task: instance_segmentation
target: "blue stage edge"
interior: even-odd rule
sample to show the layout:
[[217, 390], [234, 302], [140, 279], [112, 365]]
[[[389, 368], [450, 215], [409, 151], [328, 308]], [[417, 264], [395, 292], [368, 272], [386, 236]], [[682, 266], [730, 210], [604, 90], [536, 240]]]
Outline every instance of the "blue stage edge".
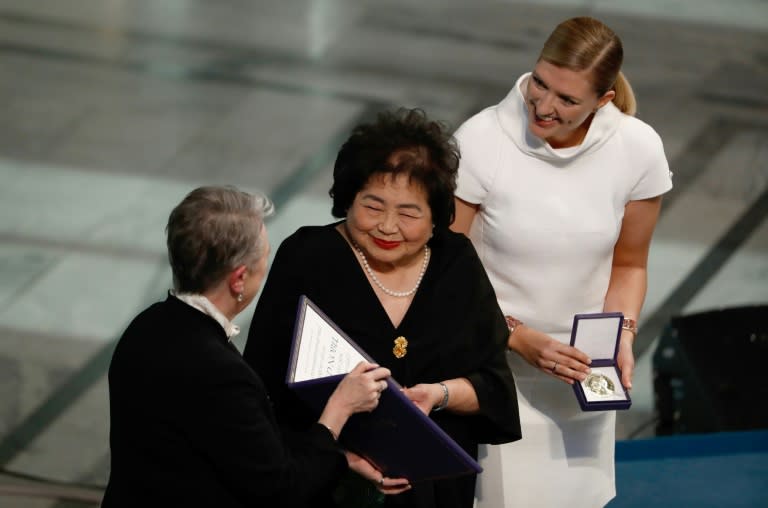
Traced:
[[676, 435], [648, 439], [616, 442], [616, 457], [617, 497], [606, 506], [610, 508], [680, 508], [684, 507], [709, 508], [768, 508], [768, 431], [755, 431]]

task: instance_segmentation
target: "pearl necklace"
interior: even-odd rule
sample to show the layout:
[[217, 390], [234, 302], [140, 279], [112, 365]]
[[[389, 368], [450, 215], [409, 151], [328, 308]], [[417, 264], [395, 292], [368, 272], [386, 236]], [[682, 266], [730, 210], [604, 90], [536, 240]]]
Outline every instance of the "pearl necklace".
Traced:
[[424, 247], [424, 255], [422, 267], [415, 285], [411, 290], [402, 292], [392, 290], [384, 286], [372, 270], [365, 255], [360, 247], [356, 243], [352, 243], [354, 247], [361, 259], [365, 270], [375, 284], [386, 294], [395, 297], [407, 297], [415, 293], [419, 287], [427, 268], [430, 257], [430, 249], [426, 244]]

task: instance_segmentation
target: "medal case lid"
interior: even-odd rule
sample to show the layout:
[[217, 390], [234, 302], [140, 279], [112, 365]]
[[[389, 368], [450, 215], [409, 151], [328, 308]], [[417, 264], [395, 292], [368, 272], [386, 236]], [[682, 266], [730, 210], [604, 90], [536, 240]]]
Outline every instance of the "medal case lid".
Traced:
[[573, 389], [583, 411], [615, 410], [627, 409], [632, 405], [629, 394], [621, 383], [621, 373], [617, 364], [617, 356], [624, 317], [621, 312], [609, 312], [599, 313], [576, 314], [574, 318], [570, 344], [585, 353], [593, 361], [590, 365], [592, 372], [584, 382], [573, 382]]

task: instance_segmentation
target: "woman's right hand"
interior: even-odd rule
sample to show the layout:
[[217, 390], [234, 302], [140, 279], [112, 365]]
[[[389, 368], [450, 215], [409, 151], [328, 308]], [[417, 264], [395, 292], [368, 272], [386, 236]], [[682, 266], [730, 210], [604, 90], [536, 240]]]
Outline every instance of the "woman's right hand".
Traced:
[[386, 378], [391, 375], [390, 370], [367, 362], [361, 362], [343, 378], [329, 399], [327, 406], [332, 406], [345, 413], [349, 416], [354, 413], [371, 411], [377, 407], [381, 392], [387, 388]]
[[522, 356], [528, 363], [544, 372], [569, 384], [573, 384], [575, 380], [582, 381], [586, 378], [590, 371], [589, 365], [591, 361], [589, 357], [578, 349], [569, 345], [556, 340], [544, 333], [524, 325], [519, 325], [510, 336], [508, 342], [509, 347]]
[[391, 375], [390, 370], [364, 361], [359, 363], [354, 369], [343, 378], [330, 397], [318, 421], [328, 429], [334, 437], [338, 437], [349, 416], [355, 413], [371, 411], [377, 407], [381, 393], [387, 387], [386, 378]]
[[411, 486], [408, 480], [404, 478], [390, 478], [385, 476], [364, 458], [352, 452], [345, 450], [345, 454], [350, 468], [364, 478], [372, 482], [380, 492], [389, 495], [398, 494], [410, 489]]

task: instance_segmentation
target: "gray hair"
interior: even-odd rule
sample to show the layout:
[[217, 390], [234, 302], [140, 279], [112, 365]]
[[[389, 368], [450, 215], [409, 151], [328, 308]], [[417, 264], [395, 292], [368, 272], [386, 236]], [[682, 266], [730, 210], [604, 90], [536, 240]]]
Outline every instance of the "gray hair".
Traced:
[[174, 289], [179, 292], [202, 293], [210, 289], [226, 277], [229, 272], [241, 265], [252, 267], [266, 254], [265, 239], [262, 230], [265, 218], [273, 213], [274, 207], [270, 199], [260, 193], [251, 194], [232, 187], [204, 186], [191, 191], [171, 212], [166, 228], [168, 256], [173, 274]]

